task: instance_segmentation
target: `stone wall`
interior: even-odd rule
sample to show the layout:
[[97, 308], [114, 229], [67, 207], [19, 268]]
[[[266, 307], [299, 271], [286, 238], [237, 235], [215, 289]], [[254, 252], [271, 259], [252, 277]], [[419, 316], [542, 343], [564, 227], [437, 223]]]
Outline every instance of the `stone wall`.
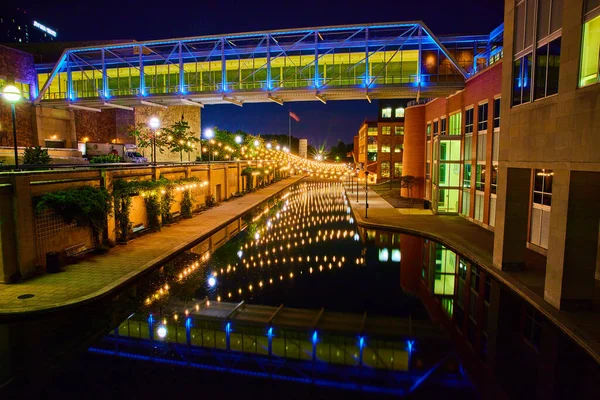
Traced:
[[[180, 120], [183, 116], [190, 126], [192, 132], [198, 137], [200, 137], [201, 125], [201, 108], [193, 106], [171, 106], [166, 109], [158, 107], [145, 107], [135, 107], [135, 124], [148, 124], [151, 117], [157, 117], [160, 121], [162, 127], [167, 127]], [[180, 162], [180, 153], [170, 153], [166, 148], [163, 152], [157, 151], [157, 161], [162, 162]], [[189, 160], [194, 161], [196, 157], [201, 153], [199, 147], [198, 150], [194, 151], [189, 154]], [[150, 159], [151, 155], [151, 148], [143, 150], [144, 155]], [[183, 154], [183, 161], [188, 161], [188, 157], [186, 153]]]
[[75, 123], [78, 141], [84, 141], [104, 143], [111, 143], [114, 141], [118, 143], [135, 143], [134, 139], [128, 136], [128, 127], [134, 125], [134, 112], [121, 109], [104, 109], [101, 113], [86, 111], [82, 111], [78, 110], [74, 111]]

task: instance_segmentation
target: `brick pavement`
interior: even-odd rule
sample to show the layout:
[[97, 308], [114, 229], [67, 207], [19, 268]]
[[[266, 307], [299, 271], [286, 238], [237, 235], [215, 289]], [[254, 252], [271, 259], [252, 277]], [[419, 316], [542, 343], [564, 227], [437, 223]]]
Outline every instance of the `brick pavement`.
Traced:
[[359, 190], [357, 203], [356, 191], [346, 190], [357, 224], [367, 227], [397, 230], [434, 240], [467, 257], [489, 272], [498, 280], [531, 304], [590, 354], [600, 364], [600, 300], [600, 282], [596, 281], [594, 309], [590, 311], [559, 311], [543, 300], [546, 258], [532, 251], [527, 252], [525, 271], [507, 272], [494, 267], [492, 258], [494, 237], [493, 233], [459, 216], [443, 215], [408, 215], [393, 207], [384, 199], [370, 189], [368, 195], [369, 204], [367, 216], [365, 218], [365, 200], [364, 185]]
[[[230, 221], [239, 217], [263, 201], [299, 181], [303, 177], [293, 177], [278, 182], [257, 191], [221, 204], [194, 217], [163, 228], [160, 232], [148, 234], [127, 244], [114, 247], [108, 254], [91, 256], [75, 264], [64, 267], [62, 272], [55, 274], [44, 274], [19, 283], [0, 285], [0, 316], [15, 315], [50, 310], [88, 301], [108, 293], [134, 279], [144, 271], [160, 265], [168, 258]], [[33, 294], [36, 296], [28, 299], [17, 299], [22, 294]]]

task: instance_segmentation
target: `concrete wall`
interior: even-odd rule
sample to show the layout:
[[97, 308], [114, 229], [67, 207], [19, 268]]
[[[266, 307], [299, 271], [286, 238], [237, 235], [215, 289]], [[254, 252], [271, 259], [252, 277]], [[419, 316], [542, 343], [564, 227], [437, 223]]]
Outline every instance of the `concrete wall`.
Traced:
[[[243, 190], [241, 171], [247, 166], [247, 162], [229, 163], [186, 165], [174, 167], [138, 167], [98, 170], [83, 170], [47, 171], [0, 175], [0, 282], [9, 282], [18, 278], [26, 278], [32, 276], [37, 269], [45, 266], [45, 254], [50, 251], [61, 251], [73, 245], [84, 243], [89, 247], [93, 246], [90, 228], [84, 228], [64, 223], [60, 217], [49, 213], [37, 213], [34, 209], [34, 198], [45, 193], [88, 185], [111, 188], [115, 179], [136, 180], [150, 180], [164, 177], [173, 180], [189, 177], [196, 177], [209, 185], [192, 190], [193, 210], [204, 206], [207, 194], [211, 194], [218, 198], [215, 192], [219, 187], [221, 201], [227, 200], [235, 193]], [[145, 205], [142, 195], [133, 197], [130, 219], [133, 225], [141, 224], [148, 227]], [[107, 218], [107, 238], [114, 241], [116, 237], [116, 224], [114, 215]], [[171, 212], [180, 212], [182, 194], [174, 191], [175, 199]], [[275, 176], [271, 173], [265, 180], [272, 182]]]

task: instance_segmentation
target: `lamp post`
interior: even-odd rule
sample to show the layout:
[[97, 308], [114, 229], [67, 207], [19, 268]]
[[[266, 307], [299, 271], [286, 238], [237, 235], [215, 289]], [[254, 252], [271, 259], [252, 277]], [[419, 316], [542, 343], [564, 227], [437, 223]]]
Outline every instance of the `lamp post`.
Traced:
[[21, 99], [21, 94], [19, 90], [16, 86], [12, 85], [7, 85], [3, 90], [3, 96], [11, 105], [12, 116], [13, 132], [14, 155], [15, 159], [15, 169], [19, 169], [18, 154], [17, 140], [16, 121], [16, 112], [15, 103]]
[[366, 175], [365, 182], [365, 218], [368, 218], [368, 179], [369, 171], [365, 171], [365, 177]]
[[208, 140], [209, 147], [209, 151], [208, 160], [210, 164], [210, 159], [212, 151], [211, 141], [214, 136], [214, 132], [212, 128], [207, 128], [206, 130], [205, 128], [204, 135], [207, 140]]
[[153, 131], [152, 143], [153, 147], [153, 164], [156, 166], [157, 159], [156, 154], [156, 139], [157, 131], [160, 126], [160, 122], [158, 118], [156, 117], [152, 117], [149, 121], [149, 125], [150, 127]]

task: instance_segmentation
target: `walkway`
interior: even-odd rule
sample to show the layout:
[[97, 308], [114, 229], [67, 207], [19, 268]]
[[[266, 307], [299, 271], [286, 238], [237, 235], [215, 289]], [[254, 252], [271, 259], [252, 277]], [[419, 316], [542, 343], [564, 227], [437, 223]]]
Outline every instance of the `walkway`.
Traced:
[[518, 272], [510, 272], [502, 271], [494, 267], [492, 258], [494, 237], [493, 233], [459, 216], [427, 215], [408, 215], [393, 207], [374, 191], [369, 190], [368, 195], [369, 204], [367, 216], [365, 216], [365, 198], [364, 185], [359, 190], [357, 204], [356, 189], [346, 191], [357, 222], [360, 226], [397, 230], [434, 240], [467, 257], [490, 273], [498, 280], [534, 306], [565, 333], [589, 353], [600, 364], [600, 291], [600, 283], [596, 281], [597, 287], [594, 311], [559, 311], [544, 301], [545, 257], [529, 250], [526, 259], [526, 270]]
[[[0, 317], [50, 310], [85, 302], [106, 294], [133, 280], [142, 273], [154, 267], [161, 265], [163, 261], [174, 255], [196, 241], [244, 214], [265, 200], [299, 181], [303, 177], [293, 177], [281, 181], [242, 197], [225, 202], [190, 219], [183, 220], [156, 233], [148, 234], [125, 245], [113, 248], [109, 253], [90, 257], [74, 265], [64, 267], [62, 273], [41, 275], [17, 284], [0, 285]], [[26, 299], [17, 299], [24, 294], [32, 294], [36, 296]]]

